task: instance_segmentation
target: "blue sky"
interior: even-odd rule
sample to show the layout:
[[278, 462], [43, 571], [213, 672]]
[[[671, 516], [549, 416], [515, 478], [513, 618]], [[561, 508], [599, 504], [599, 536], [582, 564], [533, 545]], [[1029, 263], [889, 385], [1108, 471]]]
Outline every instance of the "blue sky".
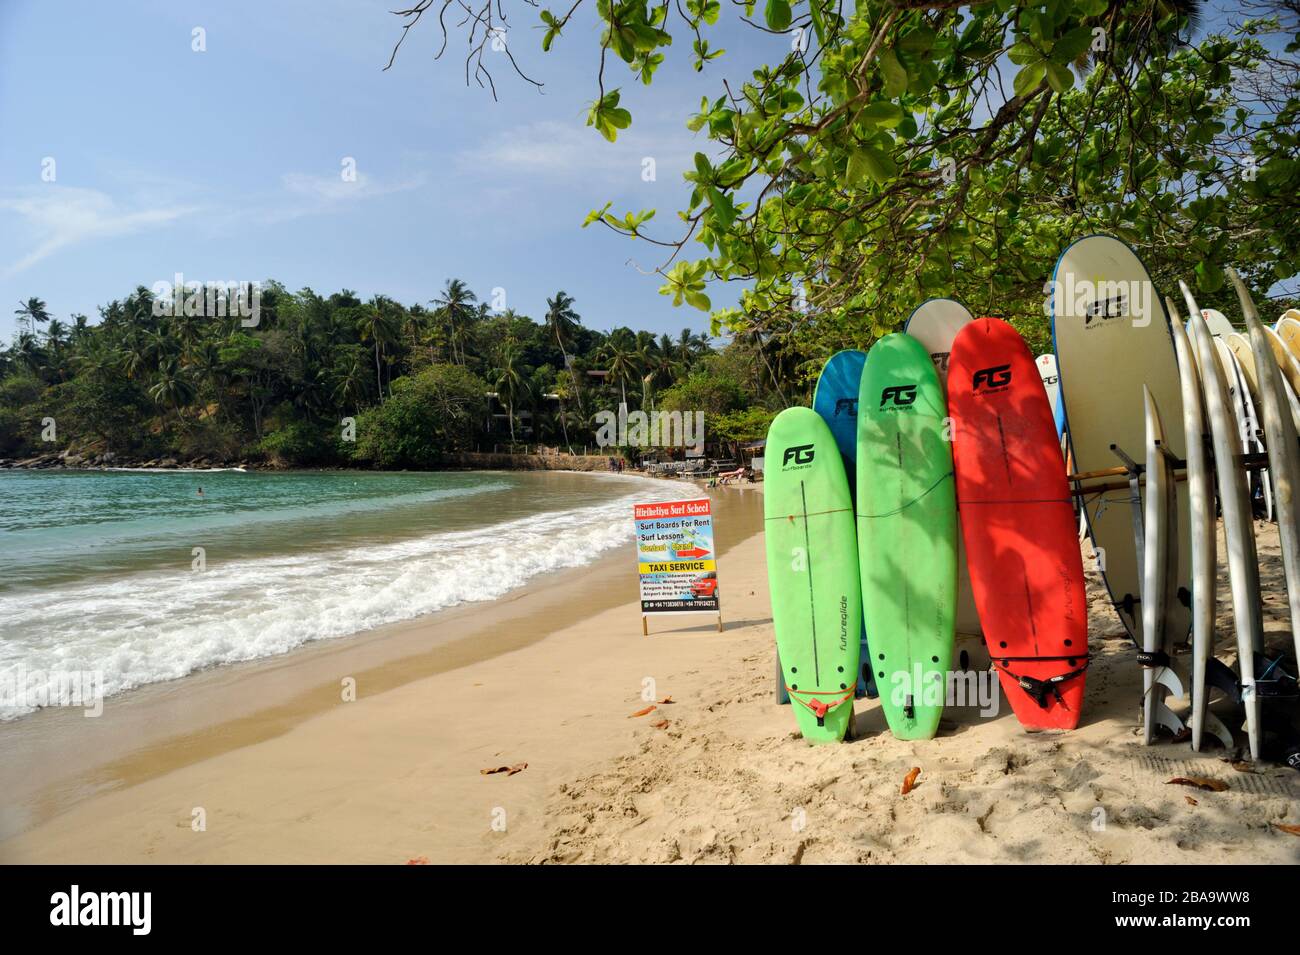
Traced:
[[[584, 125], [586, 106], [595, 96], [595, 28], [590, 19], [572, 27], [550, 55], [541, 54], [534, 10], [511, 26], [510, 50], [546, 87], [541, 94], [512, 75], [503, 55], [492, 56], [499, 100], [466, 81], [459, 32], [440, 61], [432, 59], [441, 35], [428, 17], [408, 38], [393, 70], [381, 71], [401, 27], [390, 0], [321, 0], [286, 2], [46, 2], [7, 0], [0, 4], [0, 338], [11, 338], [18, 301], [38, 295], [61, 320], [78, 311], [97, 319], [97, 306], [182, 271], [188, 281], [280, 280], [290, 287], [388, 294], [406, 303], [427, 302], [451, 276], [464, 279], [481, 297], [504, 288], [508, 305], [538, 319], [557, 288], [574, 296], [585, 324], [602, 330], [621, 324], [658, 331], [706, 330], [708, 317], [657, 294], [660, 278], [639, 273], [661, 263], [663, 251], [618, 237], [602, 227], [578, 228], [588, 210], [612, 199], [616, 210], [656, 207], [659, 235], [675, 237], [686, 188], [680, 174], [707, 143], [684, 126], [702, 96], [720, 93], [722, 68], [698, 76], [689, 69], [687, 43], [674, 48], [653, 89], [644, 90], [617, 64], [608, 68], [635, 120], [613, 146]], [[734, 21], [723, 33], [726, 75], [737, 75], [737, 63], [774, 59], [789, 40], [764, 37]], [[344, 183], [341, 165], [348, 156], [356, 160], [357, 182]], [[656, 159], [656, 181], [641, 179], [645, 156]], [[205, 30], [206, 52], [191, 50], [195, 27]], [[46, 159], [54, 160], [55, 182], [41, 179]]]

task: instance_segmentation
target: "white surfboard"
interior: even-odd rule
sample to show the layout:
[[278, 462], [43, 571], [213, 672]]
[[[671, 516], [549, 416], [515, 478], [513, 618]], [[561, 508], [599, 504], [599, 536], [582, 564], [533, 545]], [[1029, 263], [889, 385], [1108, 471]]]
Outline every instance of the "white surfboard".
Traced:
[[1167, 628], [1170, 604], [1176, 597], [1176, 483], [1173, 467], [1167, 454], [1165, 434], [1158, 408], [1149, 390], [1143, 386], [1145, 436], [1144, 447], [1145, 471], [1143, 582], [1142, 601], [1143, 649], [1147, 657], [1143, 667], [1143, 717], [1144, 743], [1153, 743], [1156, 725], [1166, 726], [1176, 736], [1183, 725], [1165, 703], [1166, 691], [1181, 694], [1181, 686], [1168, 660], [1171, 641]]
[[1191, 328], [1199, 365], [1203, 372], [1202, 382], [1215, 453], [1215, 467], [1224, 522], [1234, 621], [1237, 633], [1238, 665], [1247, 732], [1252, 758], [1258, 759], [1260, 750], [1260, 702], [1254, 691], [1254, 653], [1262, 647], [1262, 610], [1260, 599], [1258, 564], [1245, 473], [1239, 465], [1240, 445], [1229, 398], [1226, 377], [1218, 360], [1212, 337], [1185, 283], [1179, 283], [1191, 312]]
[[[1052, 294], [1054, 341], [1074, 471], [1080, 473], [1110, 469], [1123, 464], [1111, 447], [1117, 445], [1140, 464], [1145, 444], [1143, 385], [1147, 387], [1166, 421], [1182, 421], [1181, 389], [1173, 342], [1164, 308], [1140, 259], [1122, 241], [1102, 235], [1079, 240], [1062, 252], [1054, 274]], [[1135, 537], [1134, 514], [1129, 490], [1088, 493], [1091, 486], [1114, 481], [1114, 477], [1078, 481], [1094, 549], [1100, 553], [1102, 574], [1119, 617], [1139, 645], [1142, 638], [1141, 611], [1142, 578]], [[1169, 611], [1169, 632], [1178, 643], [1189, 633], [1191, 621], [1191, 566], [1186, 486], [1178, 485], [1177, 597]], [[1182, 429], [1172, 429], [1166, 436], [1171, 451], [1179, 458], [1186, 457]]]
[[1060, 390], [1056, 356], [1052, 352], [1036, 357], [1035, 362], [1047, 393], [1054, 420], [1057, 420]]
[[[1214, 341], [1229, 389], [1229, 394], [1238, 426], [1238, 435], [1243, 454], [1264, 453], [1264, 446], [1258, 435], [1260, 426], [1253, 395], [1237, 357], [1222, 337], [1216, 336]], [[1271, 521], [1273, 507], [1272, 492], [1267, 469], [1247, 472], [1247, 481], [1250, 500], [1254, 502], [1257, 490], [1263, 503], [1265, 519]]]
[[1300, 498], [1300, 441], [1283, 399], [1282, 376], [1271, 359], [1272, 351], [1250, 295], [1234, 270], [1228, 269], [1229, 277], [1237, 290], [1255, 354], [1260, 386], [1260, 405], [1270, 464], [1273, 473], [1278, 507], [1278, 527], [1287, 587], [1291, 626], [1298, 659], [1300, 659]]
[[1222, 312], [1214, 309], [1202, 309], [1201, 314], [1214, 337], [1223, 337], [1232, 334], [1236, 331], [1231, 322]]
[[1276, 324], [1275, 331], [1293, 357], [1300, 360], [1300, 311], [1294, 310], [1287, 310]]
[[[974, 319], [972, 314], [960, 303], [952, 299], [933, 298], [924, 302], [913, 311], [905, 324], [904, 332], [923, 344], [935, 365], [941, 383], [946, 391], [948, 360], [953, 341], [960, 330]], [[982, 631], [971, 585], [959, 513], [957, 534], [958, 546], [958, 584], [955, 629], [959, 634], [980, 635]]]
[[1198, 367], [1191, 344], [1173, 302], [1166, 301], [1179, 365], [1187, 464], [1192, 572], [1192, 667], [1190, 693], [1191, 742], [1194, 751], [1200, 751], [1208, 710], [1207, 669], [1214, 647], [1216, 606], [1216, 509], [1213, 472], [1210, 463], [1207, 444], [1209, 440]]
[[[1245, 335], [1235, 333], [1227, 339], [1229, 346], [1238, 360], [1256, 402], [1260, 399], [1259, 385], [1255, 358], [1251, 341]], [[1283, 374], [1282, 379], [1285, 402], [1291, 413], [1294, 425], [1300, 432], [1300, 401], [1290, 383]], [[1276, 334], [1268, 326], [1263, 326], [1266, 338], [1271, 343], [1276, 340]]]

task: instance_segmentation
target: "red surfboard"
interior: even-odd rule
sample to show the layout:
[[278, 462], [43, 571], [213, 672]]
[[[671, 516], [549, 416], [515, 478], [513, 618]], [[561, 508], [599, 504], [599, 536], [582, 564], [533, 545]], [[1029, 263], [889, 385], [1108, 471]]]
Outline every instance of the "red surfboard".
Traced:
[[1075, 514], [1051, 407], [1032, 353], [1018, 333], [1002, 319], [981, 318], [963, 328], [955, 338], [949, 360], [949, 412], [952, 418], [957, 499], [974, 595], [990, 655], [1006, 696], [1022, 725], [1032, 729], [1070, 729], [1079, 725], [1088, 659], [1085, 587]]

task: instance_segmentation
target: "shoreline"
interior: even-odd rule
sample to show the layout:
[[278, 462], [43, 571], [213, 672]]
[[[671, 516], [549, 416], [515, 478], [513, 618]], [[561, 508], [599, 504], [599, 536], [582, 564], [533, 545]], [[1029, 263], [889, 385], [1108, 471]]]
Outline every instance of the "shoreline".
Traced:
[[[637, 594], [633, 544], [629, 541], [602, 553], [591, 564], [544, 573], [495, 600], [468, 603], [342, 637], [306, 643], [283, 654], [207, 668], [177, 679], [146, 685], [105, 699], [105, 715], [88, 721], [79, 709], [51, 708], [0, 724], [0, 784], [6, 795], [0, 810], [0, 858], [4, 858], [3, 840], [52, 819], [86, 799], [130, 787], [192, 764], [277, 737], [340, 704], [342, 678], [355, 678], [358, 696], [377, 694], [534, 644], [558, 627], [571, 625], [584, 615], [611, 608]], [[734, 493], [715, 495], [727, 519], [719, 529], [719, 548], [724, 552], [736, 543]], [[537, 619], [547, 620], [546, 628], [532, 629]]]

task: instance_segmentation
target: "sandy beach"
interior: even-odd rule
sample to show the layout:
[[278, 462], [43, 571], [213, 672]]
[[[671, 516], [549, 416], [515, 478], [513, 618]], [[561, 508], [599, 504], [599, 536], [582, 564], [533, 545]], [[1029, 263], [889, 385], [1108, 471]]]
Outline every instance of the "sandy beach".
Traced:
[[[584, 570], [558, 575], [488, 606], [470, 607], [244, 667], [224, 668], [109, 703], [97, 740], [57, 712], [19, 743], [11, 726], [1, 737], [11, 837], [0, 843], [0, 860], [11, 862], [451, 862], [889, 862], [1188, 863], [1300, 861], [1300, 839], [1276, 827], [1300, 824], [1300, 784], [1290, 768], [1235, 765], [1218, 747], [1196, 755], [1185, 742], [1142, 747], [1137, 724], [1140, 672], [1093, 579], [1090, 669], [1083, 726], [1071, 733], [1025, 734], [1005, 705], [990, 719], [973, 707], [950, 708], [936, 740], [902, 743], [889, 735], [877, 704], [858, 700], [854, 742], [813, 748], [798, 738], [790, 712], [772, 700], [773, 641], [761, 532], [761, 492], [750, 488], [715, 490], [724, 631], [705, 618], [657, 619], [643, 638], [626, 548]], [[1280, 588], [1275, 527], [1258, 523], [1266, 590]], [[1270, 597], [1264, 606], [1270, 640], [1290, 640], [1283, 603]], [[1228, 785], [1219, 792], [1168, 784], [1176, 776], [1209, 776]], [[978, 639], [959, 641], [973, 669], [988, 665]], [[913, 766], [921, 769], [916, 789], [902, 796], [899, 785]], [[342, 701], [341, 680], [356, 678], [356, 702]], [[482, 775], [483, 769], [524, 764], [519, 772]]]

